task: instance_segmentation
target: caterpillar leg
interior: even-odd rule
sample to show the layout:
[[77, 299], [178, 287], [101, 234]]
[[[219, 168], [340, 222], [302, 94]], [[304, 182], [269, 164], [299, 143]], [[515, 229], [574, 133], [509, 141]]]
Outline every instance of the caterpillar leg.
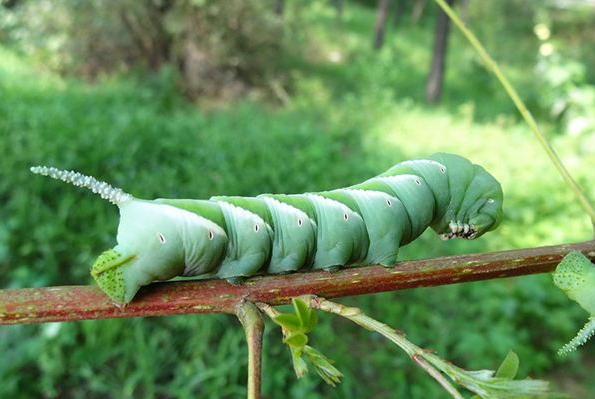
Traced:
[[473, 239], [477, 236], [477, 230], [472, 224], [466, 223], [459, 221], [450, 221], [449, 224], [449, 232], [444, 233], [439, 236], [443, 240], [449, 240], [454, 238]]
[[241, 276], [238, 276], [234, 277], [228, 277], [224, 279], [229, 283], [233, 285], [239, 285], [243, 283], [246, 279], [246, 277]]

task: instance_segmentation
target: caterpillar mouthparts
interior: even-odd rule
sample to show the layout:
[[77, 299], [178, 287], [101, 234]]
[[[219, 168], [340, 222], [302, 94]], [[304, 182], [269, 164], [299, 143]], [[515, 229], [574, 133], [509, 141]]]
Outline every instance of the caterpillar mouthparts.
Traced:
[[477, 231], [473, 225], [468, 224], [460, 222], [450, 221], [449, 226], [450, 232], [440, 234], [440, 238], [443, 240], [449, 240], [454, 238], [473, 239], [476, 237]]

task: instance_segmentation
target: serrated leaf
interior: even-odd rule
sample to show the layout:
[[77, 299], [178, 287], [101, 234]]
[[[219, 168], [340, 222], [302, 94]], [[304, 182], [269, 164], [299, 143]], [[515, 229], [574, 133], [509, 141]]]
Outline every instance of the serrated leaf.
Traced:
[[301, 327], [301, 322], [299, 318], [296, 314], [288, 313], [283, 313], [273, 318], [274, 322], [284, 328], [290, 331], [299, 331]]
[[517, 355], [513, 351], [509, 351], [507, 355], [498, 369], [495, 375], [495, 377], [503, 378], [508, 379], [514, 379], [518, 371], [519, 363], [519, 359]]
[[309, 361], [314, 365], [316, 371], [323, 380], [328, 384], [334, 387], [341, 382], [343, 375], [337, 368], [332, 365], [333, 361], [329, 359], [317, 350], [314, 348], [306, 345], [304, 348], [304, 353]]
[[292, 301], [295, 311], [300, 320], [302, 328], [306, 329], [309, 324], [310, 319], [310, 315], [312, 312], [305, 302], [298, 298], [293, 298]]
[[297, 333], [287, 337], [284, 339], [284, 343], [294, 347], [302, 347], [306, 345], [308, 341], [308, 339], [306, 335], [302, 333]]

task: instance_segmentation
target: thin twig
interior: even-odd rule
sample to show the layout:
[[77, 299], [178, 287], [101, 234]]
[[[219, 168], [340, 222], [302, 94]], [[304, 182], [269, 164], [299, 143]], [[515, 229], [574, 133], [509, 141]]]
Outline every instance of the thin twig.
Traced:
[[422, 368], [442, 386], [453, 398], [458, 399], [465, 399], [440, 372], [433, 367], [425, 360], [421, 357], [417, 355], [413, 355], [412, 360]]
[[456, 25], [479, 54], [482, 60], [498, 79], [517, 108], [527, 124], [566, 183], [576, 196], [582, 206], [591, 219], [594, 233], [595, 235], [595, 209], [583, 191], [564, 166], [558, 156], [541, 131], [537, 123], [528, 109], [512, 85], [502, 72], [497, 64], [484, 48], [476, 37], [464, 24], [444, 0], [435, 0], [438, 4]]
[[247, 393], [247, 399], [261, 399], [261, 380], [262, 358], [262, 344], [264, 328], [264, 323], [262, 315], [259, 309], [252, 302], [243, 302], [238, 308], [236, 314], [242, 325], [244, 330], [248, 347], [248, 370]]
[[257, 307], [270, 318], [273, 319], [281, 313], [275, 309], [270, 305], [265, 303], [256, 303]]

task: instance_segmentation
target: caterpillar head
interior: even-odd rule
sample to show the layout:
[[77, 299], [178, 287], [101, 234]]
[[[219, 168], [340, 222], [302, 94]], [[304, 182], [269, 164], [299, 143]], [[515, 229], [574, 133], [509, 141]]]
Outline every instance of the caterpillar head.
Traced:
[[459, 238], [474, 239], [497, 227], [501, 222], [503, 215], [503, 192], [500, 183], [488, 172], [480, 166], [472, 163], [460, 156], [451, 154], [439, 153], [429, 157], [447, 167], [450, 190], [450, 203], [443, 216], [442, 220], [436, 225], [436, 229], [443, 239]]
[[[480, 166], [474, 165], [475, 176], [467, 190], [466, 195], [466, 199], [470, 197], [475, 201], [466, 214], [467, 223], [470, 225], [471, 232], [467, 238], [476, 238], [491, 230], [495, 229], [500, 224], [503, 217], [503, 192], [500, 183], [488, 172]], [[475, 199], [474, 197], [478, 192], [482, 193]]]

